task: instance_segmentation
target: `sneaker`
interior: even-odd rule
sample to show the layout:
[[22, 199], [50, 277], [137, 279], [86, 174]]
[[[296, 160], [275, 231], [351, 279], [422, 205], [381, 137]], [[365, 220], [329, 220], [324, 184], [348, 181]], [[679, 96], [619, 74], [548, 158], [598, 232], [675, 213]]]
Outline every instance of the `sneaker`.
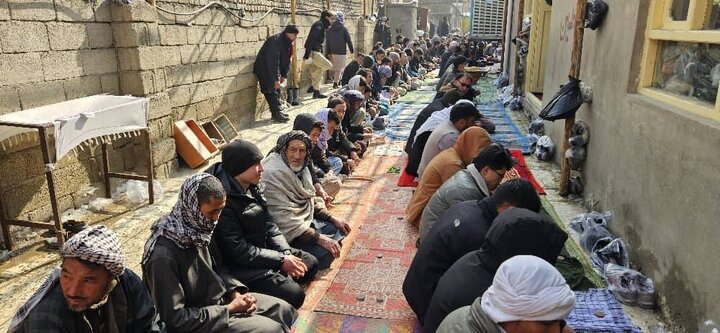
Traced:
[[326, 99], [327, 97], [327, 96], [322, 94], [319, 90], [315, 90], [313, 93], [313, 98], [316, 99]]
[[311, 86], [305, 91], [308, 93], [313, 93], [315, 90], [313, 86]]
[[641, 274], [638, 274], [635, 278], [635, 283], [637, 287], [638, 292], [638, 296], [637, 303], [641, 308], [649, 309], [653, 309], [655, 307], [656, 299], [656, 294], [654, 286], [652, 279], [648, 278]]

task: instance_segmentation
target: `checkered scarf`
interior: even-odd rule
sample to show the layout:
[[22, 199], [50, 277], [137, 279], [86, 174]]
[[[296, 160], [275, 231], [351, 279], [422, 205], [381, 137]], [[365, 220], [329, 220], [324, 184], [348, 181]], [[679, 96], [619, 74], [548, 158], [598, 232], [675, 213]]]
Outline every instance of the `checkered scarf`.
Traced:
[[[75, 258], [101, 265], [105, 267], [108, 271], [116, 277], [118, 277], [124, 272], [125, 266], [125, 257], [120, 246], [119, 240], [116, 234], [104, 226], [97, 226], [85, 229], [75, 235], [66, 241], [61, 250], [61, 254], [63, 258]], [[49, 291], [58, 283], [60, 274], [60, 268], [55, 268], [39, 288], [18, 310], [12, 319], [8, 332], [14, 332], [18, 330], [22, 323], [31, 312], [42, 300]]]
[[212, 233], [216, 224], [214, 220], [205, 218], [200, 211], [200, 204], [197, 196], [197, 192], [200, 182], [205, 178], [214, 176], [206, 173], [200, 173], [192, 176], [185, 181], [182, 186], [180, 191], [178, 200], [171, 212], [154, 223], [152, 227], [152, 234], [146, 243], [142, 263], [145, 264], [149, 258], [155, 246], [158, 237], [163, 236], [169, 239], [182, 249], [186, 249], [192, 246], [208, 246], [210, 242]]

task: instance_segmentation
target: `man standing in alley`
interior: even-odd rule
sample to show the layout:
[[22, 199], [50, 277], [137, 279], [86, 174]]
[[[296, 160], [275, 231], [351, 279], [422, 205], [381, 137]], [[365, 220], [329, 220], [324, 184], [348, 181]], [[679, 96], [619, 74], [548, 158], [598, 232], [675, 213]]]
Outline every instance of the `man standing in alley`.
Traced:
[[324, 49], [323, 44], [325, 40], [325, 31], [331, 26], [335, 19], [335, 15], [332, 11], [324, 10], [321, 14], [320, 19], [312, 25], [308, 36], [305, 42], [305, 48], [304, 59], [306, 64], [311, 66], [310, 72], [311, 78], [311, 85], [306, 92], [313, 93], [313, 98], [322, 99], [328, 97], [321, 94], [319, 89], [321, 85], [324, 73], [332, 67], [332, 64], [322, 53]]
[[261, 91], [265, 97], [269, 105], [273, 120], [276, 122], [288, 122], [289, 118], [287, 114], [282, 111], [279, 99], [279, 90], [282, 83], [286, 80], [290, 65], [290, 61], [294, 48], [294, 42], [297, 37], [298, 29], [295, 25], [287, 25], [283, 32], [270, 37], [265, 41], [258, 54], [255, 61], [253, 71], [259, 82]]

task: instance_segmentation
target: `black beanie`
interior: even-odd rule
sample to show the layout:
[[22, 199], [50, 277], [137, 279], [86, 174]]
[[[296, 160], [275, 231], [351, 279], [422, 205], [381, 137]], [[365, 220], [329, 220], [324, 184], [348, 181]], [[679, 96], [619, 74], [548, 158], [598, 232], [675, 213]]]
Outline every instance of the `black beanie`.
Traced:
[[238, 139], [225, 146], [222, 152], [222, 167], [230, 176], [234, 177], [242, 173], [262, 160], [263, 156], [257, 146], [250, 141]]
[[286, 26], [283, 32], [286, 33], [294, 34], [298, 34], [299, 32], [299, 31], [296, 25], [292, 24]]
[[459, 120], [471, 117], [479, 117], [480, 113], [472, 102], [457, 102], [451, 109], [450, 116], [450, 120], [453, 122], [459, 121]]

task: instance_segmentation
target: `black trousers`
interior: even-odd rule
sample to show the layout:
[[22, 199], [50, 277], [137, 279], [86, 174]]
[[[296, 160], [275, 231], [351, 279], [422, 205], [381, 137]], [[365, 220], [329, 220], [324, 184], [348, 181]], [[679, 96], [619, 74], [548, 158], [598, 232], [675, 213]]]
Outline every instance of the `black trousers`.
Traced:
[[410, 152], [408, 155], [408, 163], [406, 166], [406, 171], [409, 175], [418, 176], [417, 172], [423, 153], [424, 148], [429, 138], [431, 131], [426, 131], [419, 135], [417, 135]]
[[287, 276], [282, 271], [269, 271], [267, 275], [253, 281], [246, 283], [250, 291], [276, 297], [284, 300], [290, 304], [295, 308], [299, 308], [303, 305], [305, 298], [304, 288], [299, 284], [304, 284], [310, 282], [315, 276], [319, 269], [318, 261], [313, 255], [301, 250], [293, 249], [293, 255], [302, 259], [308, 269], [305, 275], [301, 278], [297, 280]]
[[267, 82], [260, 82], [260, 87], [263, 94], [266, 100], [269, 105], [271, 113], [274, 115], [280, 111], [280, 106], [279, 95], [280, 91], [274, 88], [274, 82], [269, 83]]

